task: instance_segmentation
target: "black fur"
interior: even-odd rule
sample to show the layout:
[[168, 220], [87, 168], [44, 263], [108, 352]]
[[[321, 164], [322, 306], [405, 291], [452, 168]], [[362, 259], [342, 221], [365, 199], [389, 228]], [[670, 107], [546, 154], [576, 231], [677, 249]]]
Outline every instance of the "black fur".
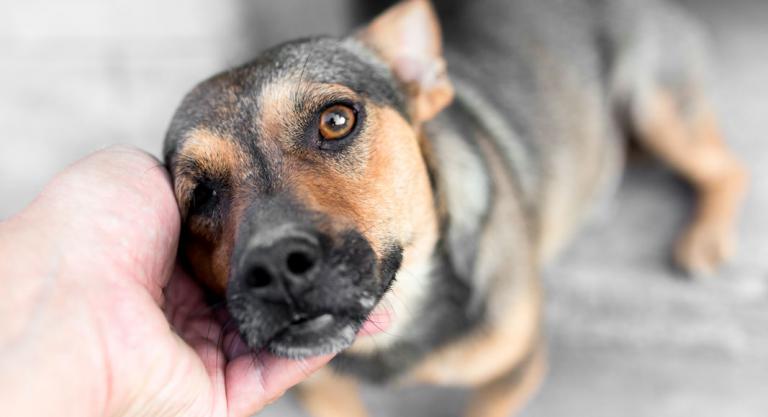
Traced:
[[[284, 198], [262, 198], [254, 201], [244, 217], [245, 221], [238, 229], [238, 237], [232, 258], [231, 274], [227, 292], [228, 309], [249, 346], [254, 349], [266, 347], [278, 355], [297, 358], [337, 352], [349, 346], [375, 304], [389, 289], [402, 260], [402, 248], [394, 244], [378, 262], [370, 245], [358, 231], [350, 230], [334, 237], [317, 232], [317, 225], [325, 221], [322, 214], [303, 210], [300, 204]], [[313, 284], [302, 291], [300, 298], [291, 297], [284, 301], [283, 293], [273, 296], [264, 292], [269, 289], [251, 287], [247, 284], [248, 272], [252, 260], [249, 252], [250, 242], [255, 237], [266, 234], [282, 226], [287, 226], [318, 237], [320, 253], [319, 269], [314, 272]], [[315, 318], [324, 315], [331, 315], [334, 321], [332, 328], [327, 331], [296, 335], [292, 327], [307, 318]], [[360, 303], [368, 299], [371, 303]]]
[[469, 315], [472, 289], [468, 283], [453, 271], [443, 244], [440, 244], [436, 255], [439, 267], [432, 273], [428, 300], [422, 305], [414, 307], [414, 315], [418, 318], [417, 323], [405, 330], [394, 345], [371, 354], [342, 353], [332, 360], [333, 367], [341, 372], [355, 375], [366, 380], [378, 383], [385, 383], [403, 375], [422, 359], [436, 349], [460, 338], [483, 322], [485, 310], [481, 309], [473, 309], [474, 313]]

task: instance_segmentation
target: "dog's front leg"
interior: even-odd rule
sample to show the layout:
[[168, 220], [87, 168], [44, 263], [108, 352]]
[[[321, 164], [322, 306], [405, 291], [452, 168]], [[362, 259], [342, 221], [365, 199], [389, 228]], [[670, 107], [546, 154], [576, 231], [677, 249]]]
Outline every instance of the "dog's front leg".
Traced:
[[715, 115], [705, 98], [696, 96], [688, 99], [687, 114], [684, 108], [685, 98], [675, 96], [673, 92], [660, 89], [645, 94], [652, 98], [635, 104], [635, 120], [641, 143], [690, 181], [697, 191], [699, 199], [695, 216], [676, 248], [676, 259], [680, 266], [695, 275], [711, 275], [734, 254], [734, 226], [745, 195], [748, 177], [746, 169], [727, 147], [721, 135]]
[[525, 361], [506, 375], [475, 388], [467, 412], [466, 417], [508, 417], [517, 415], [535, 393], [542, 382], [546, 368], [546, 362], [544, 348], [539, 348]]
[[303, 406], [312, 417], [364, 417], [368, 416], [361, 398], [358, 384], [354, 379], [336, 374], [328, 368], [319, 371], [296, 389], [296, 393]]

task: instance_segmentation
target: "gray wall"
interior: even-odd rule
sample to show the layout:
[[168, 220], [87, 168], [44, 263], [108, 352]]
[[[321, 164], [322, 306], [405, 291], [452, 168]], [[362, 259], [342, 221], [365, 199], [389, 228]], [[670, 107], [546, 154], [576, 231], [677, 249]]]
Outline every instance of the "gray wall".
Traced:
[[[172, 111], [184, 93], [198, 81], [224, 68], [247, 60], [264, 47], [298, 36], [321, 34], [339, 35], [348, 31], [351, 16], [363, 0], [165, 0], [161, 1], [139, 0], [0, 0], [0, 127], [2, 131], [0, 157], [0, 220], [26, 205], [54, 173], [84, 154], [105, 145], [119, 142], [135, 144], [156, 153]], [[688, 3], [718, 5], [714, 0], [684, 0]], [[369, 3], [386, 4], [390, 0], [364, 0]], [[740, 0], [744, 4], [753, 4], [748, 0]]]
[[247, 60], [264, 47], [296, 36], [345, 33], [349, 13], [338, 6], [339, 0], [281, 0], [279, 8], [271, 1], [215, 0], [79, 0], [67, 1], [45, 0], [2, 0], [0, 4], [0, 132], [0, 220], [27, 204], [53, 174], [88, 152], [113, 143], [129, 143], [157, 153], [172, 112], [185, 92], [197, 82], [225, 68]]

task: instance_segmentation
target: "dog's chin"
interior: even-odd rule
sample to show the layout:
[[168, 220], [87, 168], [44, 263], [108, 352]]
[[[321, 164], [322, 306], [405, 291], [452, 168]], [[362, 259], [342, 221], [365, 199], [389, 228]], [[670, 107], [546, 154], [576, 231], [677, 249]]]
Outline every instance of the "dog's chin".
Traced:
[[[397, 247], [378, 264], [371, 261], [374, 257], [372, 249], [366, 246], [367, 251], [344, 249], [342, 258], [328, 264], [337, 266], [319, 275], [327, 279], [299, 295], [299, 299], [290, 303], [276, 303], [254, 296], [254, 292], [237, 287], [232, 287], [227, 297], [229, 313], [238, 325], [243, 341], [253, 351], [266, 350], [275, 355], [291, 359], [300, 359], [339, 353], [352, 346], [358, 334], [368, 336], [387, 330], [390, 314], [382, 314], [377, 302], [389, 291], [402, 257], [402, 251]], [[364, 264], [350, 264], [349, 258], [354, 255]]]
[[335, 316], [331, 314], [324, 314], [317, 317], [292, 323], [273, 337], [267, 344], [267, 349], [275, 355], [291, 359], [300, 359], [339, 353], [352, 345], [358, 331], [362, 325], [358, 320]]

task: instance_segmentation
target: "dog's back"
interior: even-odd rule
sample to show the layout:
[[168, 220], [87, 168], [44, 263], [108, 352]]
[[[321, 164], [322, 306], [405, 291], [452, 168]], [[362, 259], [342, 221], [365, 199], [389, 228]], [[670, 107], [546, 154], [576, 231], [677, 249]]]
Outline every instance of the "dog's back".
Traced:
[[547, 257], [565, 237], [594, 197], [597, 176], [615, 177], [618, 147], [614, 135], [606, 85], [608, 58], [602, 51], [599, 37], [600, 7], [588, 1], [513, 0], [481, 0], [468, 2], [437, 2], [437, 8], [445, 25], [446, 55], [457, 92], [457, 105], [471, 112], [498, 145], [516, 181], [522, 200], [527, 207], [527, 223], [541, 240], [540, 256]]
[[615, 183], [622, 165], [622, 132], [633, 102], [661, 83], [685, 96], [700, 86], [704, 79], [699, 36], [694, 24], [675, 6], [662, 1], [600, 0], [482, 0], [466, 1], [444, 0], [434, 2], [444, 28], [445, 47], [450, 73], [457, 90], [457, 104], [443, 118], [444, 122], [455, 110], [471, 113], [479, 126], [495, 139], [514, 177], [540, 244], [539, 258], [545, 260], [555, 253], [583, 217]]
[[[648, 124], [656, 122], [659, 96], [670, 95], [674, 105], [693, 115], [706, 112], [705, 74], [699, 30], [679, 7], [662, 0], [437, 0], [433, 2], [443, 27], [444, 53], [456, 92], [455, 102], [426, 127], [443, 183], [444, 206], [451, 223], [444, 237], [455, 272], [472, 283], [474, 297], [494, 310], [496, 305], [506, 306], [516, 291], [501, 288], [520, 288], [532, 274], [526, 272], [526, 263], [535, 270], [561, 248], [591, 209], [611, 193], [622, 173], [626, 129], [647, 137]], [[369, 16], [386, 3], [367, 2], [361, 7]]]

